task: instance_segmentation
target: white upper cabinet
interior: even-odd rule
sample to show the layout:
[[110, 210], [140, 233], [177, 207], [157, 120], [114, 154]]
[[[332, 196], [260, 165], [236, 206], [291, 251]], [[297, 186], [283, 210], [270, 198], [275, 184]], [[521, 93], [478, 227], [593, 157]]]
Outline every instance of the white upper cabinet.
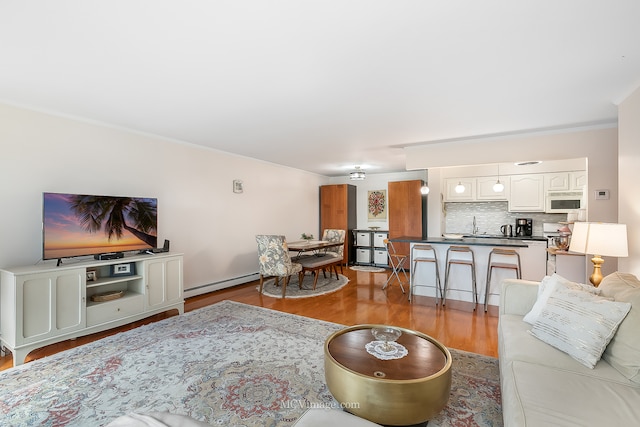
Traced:
[[[444, 196], [446, 202], [470, 202], [476, 200], [476, 178], [449, 178], [444, 180], [445, 184], [445, 191]], [[459, 193], [455, 191], [456, 187], [460, 184], [464, 186], [464, 191]]]
[[[496, 201], [503, 201], [507, 200], [509, 181], [509, 177], [504, 176], [499, 178], [498, 176], [492, 176], [488, 177], [481, 177], [477, 178], [476, 193], [476, 200], [487, 201], [493, 200]], [[504, 186], [503, 190], [499, 192], [494, 191], [494, 186], [499, 180]]]
[[569, 173], [569, 184], [570, 190], [583, 190], [587, 185], [587, 175], [586, 171], [575, 171]]
[[527, 174], [523, 175], [512, 175], [510, 178], [509, 201], [509, 212], [544, 212], [545, 208], [545, 191], [544, 187], [545, 179], [545, 175], [541, 174]]
[[563, 172], [549, 173], [545, 174], [545, 191], [579, 191], [584, 189], [587, 183], [587, 176], [586, 171], [573, 171], [571, 172]]
[[545, 189], [548, 191], [566, 191], [570, 189], [570, 185], [569, 172], [559, 172], [557, 173], [549, 173], [545, 174]]

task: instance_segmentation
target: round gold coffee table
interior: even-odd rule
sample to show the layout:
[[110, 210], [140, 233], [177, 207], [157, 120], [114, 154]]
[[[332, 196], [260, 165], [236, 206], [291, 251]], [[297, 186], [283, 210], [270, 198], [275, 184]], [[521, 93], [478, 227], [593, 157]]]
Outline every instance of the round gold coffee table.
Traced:
[[386, 325], [358, 325], [338, 331], [327, 338], [325, 345], [325, 376], [329, 390], [346, 411], [376, 423], [395, 426], [419, 424], [431, 419], [445, 407], [450, 396], [452, 358], [447, 348], [434, 339], [424, 334], [404, 328], [398, 328], [403, 334], [395, 341], [407, 349], [408, 354], [402, 358], [389, 360], [382, 360], [367, 352], [365, 345], [374, 340], [370, 329]]

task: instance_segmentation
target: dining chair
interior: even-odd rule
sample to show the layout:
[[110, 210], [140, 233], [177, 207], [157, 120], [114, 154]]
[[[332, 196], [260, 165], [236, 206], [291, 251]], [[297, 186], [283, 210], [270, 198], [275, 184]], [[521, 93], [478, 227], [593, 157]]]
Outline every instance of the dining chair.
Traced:
[[382, 289], [386, 289], [387, 287], [392, 281], [395, 275], [397, 279], [404, 295], [405, 291], [402, 282], [398, 273], [400, 271], [402, 272], [408, 284], [410, 281], [407, 275], [403, 265], [409, 256], [408, 254], [403, 254], [397, 253], [393, 244], [389, 239], [384, 239], [384, 243], [387, 250], [388, 258], [390, 266], [391, 264], [392, 271]]
[[256, 240], [258, 249], [259, 271], [260, 276], [259, 281], [259, 292], [262, 293], [263, 287], [263, 282], [265, 277], [274, 277], [275, 285], [278, 286], [279, 278], [283, 278], [282, 291], [282, 297], [285, 298], [286, 289], [290, 276], [297, 274], [300, 288], [302, 285], [302, 264], [292, 262], [288, 249], [285, 236], [277, 235], [256, 235]]
[[[322, 240], [327, 241], [334, 243], [344, 243], [340, 246], [332, 247], [326, 249], [326, 254], [342, 259], [344, 258], [344, 245], [346, 233], [346, 230], [336, 229], [325, 229], [323, 233]], [[343, 264], [341, 261], [340, 266], [341, 273], [343, 273]]]

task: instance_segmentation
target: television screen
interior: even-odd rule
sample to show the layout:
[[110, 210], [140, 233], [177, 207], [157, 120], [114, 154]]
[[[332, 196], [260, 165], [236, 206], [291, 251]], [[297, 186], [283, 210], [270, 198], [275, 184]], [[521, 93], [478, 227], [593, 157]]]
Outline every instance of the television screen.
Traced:
[[144, 198], [50, 193], [43, 193], [43, 260], [116, 252], [142, 250], [157, 247], [157, 198]]

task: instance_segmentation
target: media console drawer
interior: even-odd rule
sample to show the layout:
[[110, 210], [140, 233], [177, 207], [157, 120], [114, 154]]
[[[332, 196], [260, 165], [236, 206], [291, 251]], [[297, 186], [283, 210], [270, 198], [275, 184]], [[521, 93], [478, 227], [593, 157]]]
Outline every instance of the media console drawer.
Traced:
[[140, 313], [144, 310], [144, 295], [135, 293], [127, 293], [122, 297], [114, 300], [88, 305], [86, 311], [86, 321], [87, 327], [90, 327]]

